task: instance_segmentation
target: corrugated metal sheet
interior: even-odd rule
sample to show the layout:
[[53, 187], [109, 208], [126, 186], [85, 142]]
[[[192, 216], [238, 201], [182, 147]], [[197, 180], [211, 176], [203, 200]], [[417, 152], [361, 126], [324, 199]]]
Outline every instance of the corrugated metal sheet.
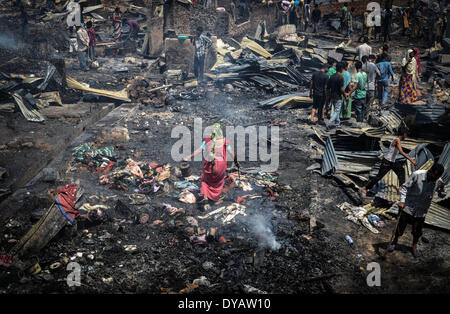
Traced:
[[377, 122], [382, 124], [384, 128], [385, 128], [392, 133], [395, 133], [398, 128], [399, 128], [402, 122], [402, 118], [401, 117], [397, 112], [389, 110], [382, 110], [379, 115], [371, 117], [377, 121]]
[[321, 169], [321, 174], [324, 175], [329, 175], [334, 174], [335, 171], [339, 164], [333, 144], [333, 143], [330, 137], [328, 137], [327, 140], [325, 147], [325, 152], [322, 158]]
[[[396, 174], [391, 170], [379, 181], [375, 188], [376, 193], [376, 197], [386, 200], [390, 202], [395, 202], [399, 201], [399, 189], [398, 191], [399, 183], [398, 178]], [[404, 166], [405, 176], [405, 180], [407, 180], [413, 171], [412, 164], [408, 162]], [[433, 159], [430, 159], [422, 165], [419, 169], [422, 170], [427, 170], [431, 168], [433, 164]]]
[[438, 163], [442, 164], [444, 166], [445, 170], [445, 171], [441, 178], [446, 183], [444, 184], [449, 184], [450, 178], [450, 143], [447, 143], [444, 148], [439, 159]]
[[339, 162], [339, 166], [337, 167], [336, 172], [341, 173], [352, 174], [361, 173], [365, 173], [369, 172], [372, 167], [378, 160], [379, 155], [380, 155], [379, 151], [337, 151], [336, 154]]
[[425, 218], [425, 223], [433, 226], [450, 230], [450, 210], [433, 202], [432, 202], [428, 211]]
[[[420, 139], [406, 138], [406, 139], [402, 141], [402, 146], [404, 149], [411, 150], [415, 149], [418, 145], [425, 143], [441, 144], [444, 145], [441, 142], [428, 139]], [[392, 135], [386, 135], [381, 138], [381, 143], [386, 147], [398, 136]]]
[[424, 105], [414, 104], [396, 104], [395, 107], [401, 114], [406, 116], [411, 115], [415, 115], [415, 124], [426, 124], [437, 123], [442, 116], [446, 113], [446, 108], [442, 105], [434, 104], [430, 97], [427, 101], [428, 103]]

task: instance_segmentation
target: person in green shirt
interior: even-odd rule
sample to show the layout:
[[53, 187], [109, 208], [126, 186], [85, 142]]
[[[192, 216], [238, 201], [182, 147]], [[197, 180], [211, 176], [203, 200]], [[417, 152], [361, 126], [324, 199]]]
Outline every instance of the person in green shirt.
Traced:
[[[333, 74], [334, 75], [336, 72], [336, 62], [330, 60], [328, 61], [329, 67], [329, 71], [328, 69], [327, 73], [329, 80]], [[324, 120], [326, 116], [328, 116], [330, 110], [331, 104], [329, 100], [327, 100], [325, 106], [325, 110], [323, 110], [322, 115], [322, 119]]]
[[356, 92], [354, 98], [352, 105], [355, 110], [356, 116], [356, 122], [363, 122], [365, 113], [366, 86], [367, 82], [367, 75], [362, 69], [362, 61], [356, 61], [355, 66], [357, 73], [354, 78], [354, 83], [350, 93]]
[[336, 64], [335, 62], [330, 61], [329, 64], [330, 66], [328, 71], [327, 74], [329, 78], [334, 74], [336, 73], [336, 68], [335, 70]]
[[341, 22], [340, 29], [341, 31], [345, 31], [346, 29], [347, 24], [348, 12], [347, 4], [345, 2], [344, 4], [341, 11], [341, 15], [340, 22]]

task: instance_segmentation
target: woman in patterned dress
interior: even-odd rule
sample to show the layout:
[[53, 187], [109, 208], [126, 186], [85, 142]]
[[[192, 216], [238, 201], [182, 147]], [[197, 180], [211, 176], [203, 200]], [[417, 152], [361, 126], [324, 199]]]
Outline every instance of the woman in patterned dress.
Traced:
[[417, 63], [415, 57], [415, 51], [409, 48], [405, 57], [402, 61], [402, 74], [399, 85], [399, 102], [403, 104], [410, 104], [416, 101], [418, 96], [417, 89], [417, 80], [418, 76], [417, 69]]

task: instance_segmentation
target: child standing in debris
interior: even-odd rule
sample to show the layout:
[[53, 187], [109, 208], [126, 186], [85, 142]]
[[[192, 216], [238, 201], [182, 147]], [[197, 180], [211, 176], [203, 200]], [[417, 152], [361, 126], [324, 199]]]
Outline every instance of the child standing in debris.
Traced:
[[316, 33], [317, 31], [318, 25], [321, 19], [321, 12], [318, 6], [318, 4], [315, 4], [315, 7], [312, 13], [312, 14], [313, 32]]
[[397, 175], [400, 186], [404, 181], [405, 175], [402, 162], [396, 161], [398, 154], [400, 154], [408, 160], [415, 165], [417, 164], [415, 160], [410, 157], [403, 151], [402, 146], [402, 141], [407, 138], [407, 131], [405, 127], [401, 127], [397, 133], [398, 137], [393, 140], [390, 144], [388, 150], [384, 153], [384, 157], [381, 163], [378, 173], [375, 177], [368, 181], [366, 185], [361, 191], [362, 196], [365, 197], [368, 190], [372, 189], [379, 180], [381, 180], [391, 169]]
[[78, 50], [77, 35], [75, 26], [71, 26], [70, 28], [69, 26], [69, 51], [73, 58], [76, 54]]
[[203, 81], [204, 69], [204, 63], [205, 59], [206, 51], [212, 44], [212, 40], [203, 34], [203, 27], [199, 26], [197, 29], [197, 33], [193, 40], [195, 50], [194, 55], [194, 68], [195, 76], [200, 82]]
[[91, 21], [88, 21], [86, 24], [87, 30], [88, 28], [89, 44], [89, 56], [92, 62], [96, 61], [95, 60], [95, 54], [96, 38], [96, 34], [93, 25]]
[[222, 202], [220, 196], [223, 188], [227, 165], [227, 150], [232, 156], [235, 164], [239, 169], [240, 165], [235, 154], [231, 149], [230, 144], [228, 139], [224, 138], [222, 128], [219, 123], [215, 123], [210, 137], [204, 139], [202, 146], [193, 153], [182, 160], [187, 161], [204, 150], [205, 159], [203, 164], [202, 183], [200, 192], [203, 196], [203, 203], [210, 199], [218, 204]]

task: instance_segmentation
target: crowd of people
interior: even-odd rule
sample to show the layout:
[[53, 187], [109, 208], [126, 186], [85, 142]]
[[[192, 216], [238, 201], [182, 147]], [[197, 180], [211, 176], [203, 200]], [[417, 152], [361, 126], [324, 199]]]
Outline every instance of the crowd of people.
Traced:
[[[367, 43], [367, 36], [362, 44], [357, 47], [355, 61], [329, 62], [323, 66], [321, 70], [313, 74], [310, 85], [310, 95], [313, 99], [313, 107], [310, 120], [311, 124], [321, 123], [330, 112], [332, 112], [326, 128], [339, 127], [341, 119], [349, 119], [353, 108], [356, 121], [360, 125], [364, 120], [369, 109], [373, 104], [376, 98], [382, 107], [389, 103], [390, 83], [395, 80], [395, 74], [392, 68], [388, 45], [385, 44], [377, 56], [372, 53], [372, 49]], [[401, 103], [410, 104], [416, 101], [420, 95], [418, 80], [421, 70], [418, 48], [408, 50], [404, 58], [402, 59], [397, 102]], [[353, 65], [357, 73], [352, 76], [348, 68]], [[314, 118], [318, 113], [317, 120]]]
[[[96, 61], [95, 54], [95, 48], [97, 40], [97, 36], [92, 21], [88, 21], [87, 23], [81, 22], [80, 25], [69, 27], [70, 51], [71, 53], [76, 51], [78, 55], [79, 65], [80, 70], [85, 71], [89, 71], [89, 65]], [[112, 37], [114, 41], [119, 42], [123, 40], [123, 27], [125, 24], [129, 26], [129, 32], [125, 40], [136, 38], [140, 28], [139, 23], [135, 20], [124, 18], [122, 17], [122, 13], [118, 7], [116, 7], [111, 18], [113, 27]]]

